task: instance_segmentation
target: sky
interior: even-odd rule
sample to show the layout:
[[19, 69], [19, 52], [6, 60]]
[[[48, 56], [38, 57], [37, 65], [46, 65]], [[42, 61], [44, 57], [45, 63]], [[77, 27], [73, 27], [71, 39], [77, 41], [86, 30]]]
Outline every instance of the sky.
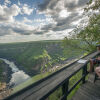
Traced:
[[67, 36], [70, 35], [68, 34], [74, 30], [77, 26], [81, 24], [85, 24], [87, 22], [88, 18], [85, 14], [84, 16], [84, 9], [82, 8], [86, 7], [86, 2], [87, 4], [88, 0], [0, 0], [0, 43], [17, 42], [35, 41], [42, 40], [49, 40], [62, 39]]

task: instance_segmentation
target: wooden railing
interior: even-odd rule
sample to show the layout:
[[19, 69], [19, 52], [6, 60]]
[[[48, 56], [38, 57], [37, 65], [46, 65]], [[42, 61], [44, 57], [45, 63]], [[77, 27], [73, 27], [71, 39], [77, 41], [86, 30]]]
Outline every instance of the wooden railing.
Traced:
[[[44, 100], [48, 98], [48, 96], [49, 96], [54, 92], [60, 87], [62, 87], [62, 92], [63, 94], [61, 98], [59, 99], [62, 100], [67, 100], [67, 97], [71, 92], [80, 82], [85, 83], [85, 80], [88, 73], [87, 70], [87, 64], [89, 63], [89, 59], [93, 58], [99, 55], [100, 53], [99, 51], [95, 51], [97, 52], [94, 52], [82, 58], [83, 59], [87, 61], [84, 63], [80, 63], [77, 61], [76, 61], [71, 64], [67, 66], [65, 66], [65, 67], [50, 75], [43, 79], [42, 79], [35, 83], [21, 90], [14, 94], [13, 94], [10, 96], [4, 99], [7, 100]], [[69, 89], [69, 82], [70, 78], [74, 76], [74, 75], [80, 71], [81, 69], [82, 71], [82, 76], [74, 85], [74, 86]]]

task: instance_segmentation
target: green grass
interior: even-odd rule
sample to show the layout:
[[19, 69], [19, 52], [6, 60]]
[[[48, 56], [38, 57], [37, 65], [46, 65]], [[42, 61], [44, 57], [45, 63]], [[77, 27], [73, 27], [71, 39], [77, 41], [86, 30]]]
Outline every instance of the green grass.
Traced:
[[48, 100], [59, 100], [59, 99], [62, 95], [62, 88], [61, 87], [59, 88], [53, 93], [48, 97]]
[[68, 95], [68, 100], [70, 100], [75, 94], [78, 90], [82, 84], [81, 83], [79, 84], [74, 88], [76, 89], [72, 89], [74, 90]]
[[[70, 78], [69, 83], [69, 89], [73, 87], [78, 80], [81, 79], [82, 75], [82, 70], [79, 71], [79, 72], [74, 75], [74, 76]], [[75, 88], [76, 89], [72, 89], [74, 90], [68, 95], [68, 100], [70, 100], [79, 88], [81, 85], [81, 81]]]

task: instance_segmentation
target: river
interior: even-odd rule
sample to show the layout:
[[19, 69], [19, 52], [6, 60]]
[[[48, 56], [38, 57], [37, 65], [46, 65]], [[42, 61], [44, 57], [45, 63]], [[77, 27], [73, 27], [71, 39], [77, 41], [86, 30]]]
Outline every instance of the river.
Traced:
[[15, 86], [29, 79], [31, 77], [22, 70], [18, 70], [20, 69], [15, 65], [15, 63], [6, 59], [0, 58], [2, 60], [7, 64], [8, 64], [8, 65], [12, 70], [13, 74], [12, 72], [11, 78], [9, 82], [10, 85], [14, 84], [13, 85]]

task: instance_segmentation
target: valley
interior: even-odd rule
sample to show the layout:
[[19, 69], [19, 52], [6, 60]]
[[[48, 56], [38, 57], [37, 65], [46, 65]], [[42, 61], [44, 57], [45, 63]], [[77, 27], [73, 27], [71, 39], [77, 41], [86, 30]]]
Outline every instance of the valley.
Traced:
[[[4, 44], [0, 44], [0, 58], [5, 58], [9, 60], [14, 62], [18, 67], [20, 70], [24, 70], [25, 72], [31, 76], [32, 76], [45, 72], [49, 71], [49, 69], [53, 68], [53, 66], [60, 64], [64, 64], [68, 60], [74, 59], [76, 57], [80, 56], [83, 52], [83, 51], [81, 52], [77, 51], [78, 53], [74, 53], [71, 55], [65, 55], [64, 52], [64, 48], [62, 46], [62, 41], [60, 40], [55, 40], [51, 41], [49, 40], [47, 41], [36, 41], [32, 42], [18, 43], [12, 43]], [[70, 51], [70, 52], [74, 52], [72, 51]], [[68, 49], [70, 49], [69, 47]], [[75, 49], [74, 51], [75, 52]]]

